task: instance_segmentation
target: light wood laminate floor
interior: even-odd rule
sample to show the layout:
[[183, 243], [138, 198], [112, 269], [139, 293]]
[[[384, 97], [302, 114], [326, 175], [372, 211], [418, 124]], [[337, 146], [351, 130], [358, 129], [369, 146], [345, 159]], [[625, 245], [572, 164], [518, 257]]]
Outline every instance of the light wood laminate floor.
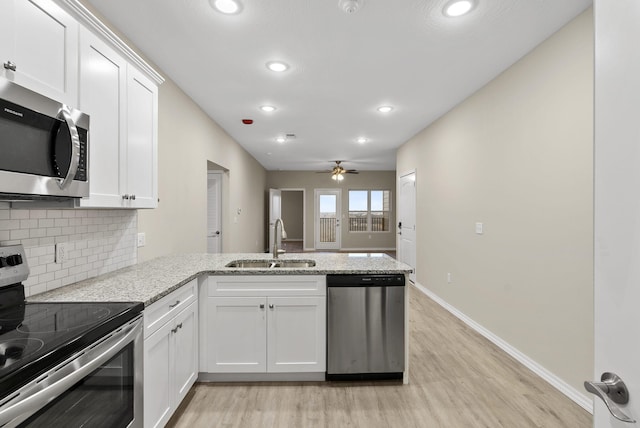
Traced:
[[198, 383], [167, 426], [179, 428], [220, 427], [275, 427], [280, 428], [325, 427], [329, 428], [350, 427], [372, 428], [383, 427], [425, 427], [434, 428], [501, 427], [510, 428], [543, 427], [555, 428], [566, 427], [587, 428], [592, 426], [591, 415], [484, 338], [469, 328], [415, 288], [410, 286], [410, 382], [407, 386], [396, 382], [354, 383], [321, 382], [313, 383], [258, 383], [226, 384]]

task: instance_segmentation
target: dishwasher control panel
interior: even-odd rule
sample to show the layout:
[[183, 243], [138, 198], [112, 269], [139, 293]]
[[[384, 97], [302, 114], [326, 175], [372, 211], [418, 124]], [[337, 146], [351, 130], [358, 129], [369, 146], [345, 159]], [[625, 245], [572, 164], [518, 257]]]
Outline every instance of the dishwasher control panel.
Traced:
[[405, 286], [405, 276], [402, 274], [375, 274], [371, 275], [367, 274], [363, 275], [355, 274], [331, 274], [327, 276], [327, 287], [341, 287], [374, 286]]

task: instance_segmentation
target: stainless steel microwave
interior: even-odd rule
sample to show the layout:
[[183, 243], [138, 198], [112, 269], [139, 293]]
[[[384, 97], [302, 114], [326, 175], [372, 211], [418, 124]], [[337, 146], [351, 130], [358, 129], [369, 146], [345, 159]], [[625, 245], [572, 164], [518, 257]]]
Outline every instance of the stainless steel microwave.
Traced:
[[0, 200], [63, 199], [89, 197], [89, 116], [79, 111], [23, 87], [0, 77]]

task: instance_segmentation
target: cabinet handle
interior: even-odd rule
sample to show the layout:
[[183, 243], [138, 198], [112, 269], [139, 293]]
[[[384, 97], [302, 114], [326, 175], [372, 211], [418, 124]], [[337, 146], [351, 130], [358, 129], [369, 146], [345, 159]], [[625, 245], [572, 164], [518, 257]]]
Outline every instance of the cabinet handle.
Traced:
[[169, 305], [169, 308], [173, 308], [179, 305], [181, 301], [179, 300], [177, 300], [175, 304], [171, 305]]
[[260, 309], [264, 309], [265, 305], [263, 304], [261, 304], [259, 305]]
[[123, 194], [125, 195], [122, 195], [122, 199], [125, 200], [127, 200], [131, 197], [127, 194]]
[[131, 200], [135, 200], [136, 199], [136, 195], [134, 194], [131, 195]]
[[175, 328], [171, 329], [171, 332], [175, 334], [176, 332], [177, 334], [178, 329], [177, 325]]
[[182, 322], [176, 326], [177, 329], [181, 329], [183, 326]]
[[5, 69], [10, 70], [15, 72], [17, 68], [17, 65], [11, 61], [8, 61], [3, 64], [3, 65]]
[[274, 309], [274, 304], [269, 304], [269, 308], [272, 309]]

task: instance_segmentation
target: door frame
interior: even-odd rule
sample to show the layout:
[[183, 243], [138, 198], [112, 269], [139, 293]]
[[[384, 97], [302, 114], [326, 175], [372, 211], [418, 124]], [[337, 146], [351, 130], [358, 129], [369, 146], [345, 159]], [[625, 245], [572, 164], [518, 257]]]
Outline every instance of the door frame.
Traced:
[[[342, 190], [333, 188], [334, 189], [314, 189], [314, 248], [317, 250], [341, 250], [341, 240], [342, 230], [340, 226], [340, 222], [342, 219]], [[320, 234], [319, 207], [319, 200], [320, 196], [325, 194], [334, 195], [336, 196], [336, 216], [338, 221], [336, 228], [336, 239], [335, 244], [331, 243], [321, 243], [319, 240]]]
[[[397, 195], [396, 200], [397, 206], [396, 221], [398, 222], [402, 220], [404, 210], [401, 207], [401, 179], [413, 174], [414, 178], [413, 216], [414, 220], [414, 226], [413, 257], [412, 259], [414, 262], [412, 267], [413, 271], [409, 276], [414, 283], [417, 281], [417, 262], [416, 264], [417, 256], [417, 169], [412, 169], [400, 175], [397, 181]], [[406, 263], [405, 255], [401, 252], [402, 247], [400, 244], [402, 238], [399, 230], [396, 236], [396, 245], [398, 260], [402, 261]], [[397, 225], [395, 229], [399, 229]]]
[[[209, 223], [208, 219], [209, 215], [209, 181], [212, 176], [217, 176], [217, 196], [218, 200], [217, 207], [217, 211], [216, 215], [218, 219], [220, 232], [218, 240], [217, 249], [217, 253], [221, 253], [223, 249], [223, 233], [222, 226], [223, 228], [222, 213], [222, 205], [223, 201], [222, 192], [223, 171], [215, 170], [207, 170], [207, 218], [206, 231], [207, 241], [209, 237]], [[207, 242], [207, 252], [209, 252], [209, 246]]]
[[[281, 197], [282, 189], [272, 188], [268, 188], [268, 243], [267, 252], [272, 252], [274, 244], [274, 239], [277, 239], [277, 245], [279, 249], [282, 248], [281, 239], [282, 241], [282, 232], [276, 237], [274, 233], [274, 224], [279, 217], [281, 220], [282, 212], [281, 206], [282, 196]], [[277, 210], [278, 214], [274, 216], [274, 197], [277, 196], [278, 200], [278, 208]], [[284, 225], [282, 227], [284, 230]]]

